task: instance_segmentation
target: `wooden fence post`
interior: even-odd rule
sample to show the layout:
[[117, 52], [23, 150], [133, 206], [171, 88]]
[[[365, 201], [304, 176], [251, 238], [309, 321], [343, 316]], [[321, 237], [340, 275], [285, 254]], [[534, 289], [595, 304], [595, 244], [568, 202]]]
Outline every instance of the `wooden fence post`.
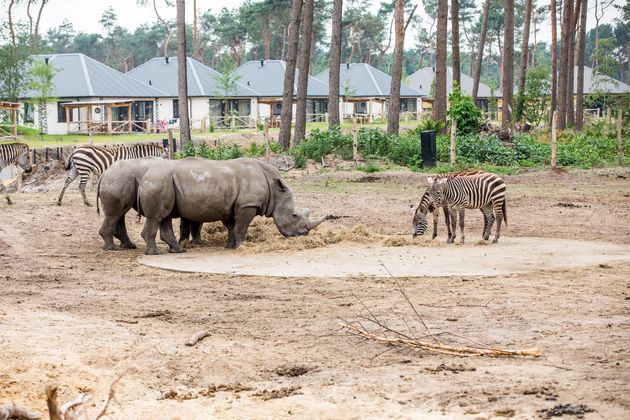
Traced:
[[172, 159], [173, 149], [173, 129], [169, 128], [167, 131], [168, 135], [168, 156], [169, 160]]
[[269, 142], [269, 119], [264, 119], [264, 128], [263, 135], [265, 143], [265, 158], [267, 164], [268, 162], [268, 165], [270, 161], [269, 150], [270, 149]]
[[353, 134], [353, 160], [355, 164], [356, 165], [358, 158], [358, 133], [356, 116], [353, 114], [352, 120], [353, 130], [352, 128]]
[[557, 111], [554, 111], [552, 119], [552, 132], [551, 147], [552, 145], [551, 154], [551, 164], [552, 168], [556, 168], [557, 164], [556, 148], [557, 134]]
[[456, 119], [452, 119], [451, 134], [450, 155], [450, 162], [451, 166], [455, 166], [456, 162], [456, 139], [457, 121]]
[[618, 112], [617, 135], [617, 148], [619, 165], [623, 167], [623, 155], [622, 132], [622, 119], [623, 113], [621, 109]]

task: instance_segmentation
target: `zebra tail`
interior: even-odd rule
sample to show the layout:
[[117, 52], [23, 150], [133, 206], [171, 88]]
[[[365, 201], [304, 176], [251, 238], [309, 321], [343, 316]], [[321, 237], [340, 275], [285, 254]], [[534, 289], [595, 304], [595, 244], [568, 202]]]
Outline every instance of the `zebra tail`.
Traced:
[[506, 200], [504, 200], [502, 205], [502, 209], [503, 217], [506, 227], [508, 224], [507, 211]]

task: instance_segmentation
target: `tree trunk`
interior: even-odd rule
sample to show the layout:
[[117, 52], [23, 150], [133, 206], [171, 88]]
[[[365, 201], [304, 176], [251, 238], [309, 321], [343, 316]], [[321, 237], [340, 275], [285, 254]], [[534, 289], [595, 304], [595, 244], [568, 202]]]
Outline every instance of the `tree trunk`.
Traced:
[[557, 67], [558, 63], [557, 56], [557, 39], [556, 4], [556, 0], [551, 0], [550, 6], [551, 22], [551, 55], [551, 95], [550, 102], [549, 125], [552, 126], [554, 111], [556, 111], [557, 105]]
[[340, 125], [339, 107], [340, 85], [340, 78], [341, 38], [342, 6], [343, 0], [333, 0], [332, 30], [330, 51], [329, 68], [329, 95], [328, 102], [329, 124], [329, 128], [335, 127]]
[[558, 129], [563, 129], [566, 127], [567, 115], [567, 82], [569, 62], [570, 34], [571, 34], [572, 8], [573, 0], [564, 0], [561, 31], [561, 44], [558, 81], [559, 82], [557, 98], [558, 106]]
[[282, 103], [279, 142], [284, 150], [288, 150], [291, 144], [291, 133], [292, 111], [294, 92], [295, 73], [300, 27], [300, 20], [302, 8], [302, 0], [293, 0], [292, 4], [291, 21], [289, 25], [288, 34], [287, 59], [284, 78], [283, 97]]
[[433, 112], [433, 118], [437, 121], [446, 121], [447, 95], [447, 76], [446, 72], [447, 40], [447, 30], [448, 0], [438, 0], [438, 6], [437, 11], [438, 15], [437, 30], [437, 63], [435, 73], [435, 94]]
[[29, 54], [33, 54], [34, 39], [33, 34], [33, 17], [30, 10], [33, 2], [33, 0], [28, 0], [27, 5], [26, 13], [27, 13], [29, 24]]
[[575, 52], [576, 46], [576, 37], [577, 23], [580, 17], [581, 4], [581, 0], [575, 0], [574, 9], [571, 22], [569, 35], [570, 37], [569, 43], [570, 42], [568, 63], [567, 86], [567, 126], [573, 127], [575, 123], [574, 94], [574, 81], [575, 73], [574, 69], [576, 56]]
[[[475, 62], [473, 70], [473, 84], [472, 99], [474, 103], [476, 103], [478, 94], [479, 83], [480, 79], [483, 55], [484, 48], [487, 34], [487, 23], [489, 11], [490, 3], [491, 0], [486, 0], [484, 5], [483, 12], [481, 32], [480, 36], [479, 45]], [[489, 67], [489, 60], [487, 64]]]
[[458, 0], [451, 0], [451, 22], [452, 26], [451, 41], [452, 51], [453, 87], [457, 86], [461, 87], [461, 68], [460, 63], [459, 32], [459, 11]]
[[588, 0], [581, 0], [580, 23], [577, 50], [577, 75], [576, 98], [576, 105], [575, 126], [577, 130], [581, 131], [583, 124], [583, 112], [584, 90], [584, 75], [585, 53], [586, 28], [587, 12]]
[[193, 51], [192, 55], [194, 59], [199, 59], [198, 41], [197, 20], [197, 0], [193, 0], [193, 9], [194, 7], [193, 15], [194, 19], [193, 26]]
[[514, 56], [514, 0], [506, 0], [504, 8], [504, 41], [502, 59], [502, 94], [503, 98], [502, 111], [502, 130], [510, 129], [512, 124], [511, 118], [513, 102], [513, 78]]
[[527, 70], [529, 47], [529, 37], [533, 0], [526, 0], [526, 7], [523, 32], [522, 37], [520, 60], [518, 91], [518, 104], [519, 114], [516, 118], [522, 118], [523, 110], [524, 93], [527, 74]]
[[538, 32], [536, 25], [536, 17], [534, 16], [532, 20], [533, 26], [533, 50], [531, 56], [531, 61], [530, 65], [531, 67], [535, 67], [535, 59], [537, 47], [537, 30]]
[[190, 140], [190, 126], [188, 104], [187, 79], [186, 37], [185, 24], [185, 0], [177, 0], [177, 41], [178, 75], [179, 116], [179, 122], [180, 138], [181, 144], [187, 144]]
[[310, 65], [311, 52], [313, 37], [313, 26], [314, 0], [305, 0], [305, 9], [301, 32], [302, 31], [298, 61], [299, 75], [298, 83], [297, 104], [296, 113], [295, 136], [294, 142], [296, 146], [305, 137], [306, 131], [306, 122], [307, 94]]
[[41, 19], [43, 12], [43, 10], [46, 5], [50, 0], [42, 0], [40, 5], [34, 30], [34, 51], [37, 52], [39, 51], [39, 44], [40, 40], [39, 35], [39, 30]]
[[404, 4], [403, 0], [396, 0], [394, 13], [395, 27], [395, 42], [392, 75], [390, 91], [388, 119], [388, 133], [393, 134], [398, 134], [399, 128], [400, 100], [400, 93], [402, 73], [402, 68], [404, 41], [405, 30], [404, 29]]
[[11, 41], [11, 45], [13, 60], [14, 64], [17, 60], [17, 49], [16, 38], [15, 34], [13, 18], [12, 14], [13, 8], [17, 0], [9, 0], [8, 9], [8, 24], [10, 35]]

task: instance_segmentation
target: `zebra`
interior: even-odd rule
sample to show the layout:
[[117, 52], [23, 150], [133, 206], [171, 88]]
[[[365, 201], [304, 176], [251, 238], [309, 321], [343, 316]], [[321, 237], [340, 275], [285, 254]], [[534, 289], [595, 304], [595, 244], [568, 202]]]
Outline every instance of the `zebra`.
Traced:
[[[0, 144], [0, 172], [7, 166], [13, 164], [17, 164], [22, 168], [24, 172], [29, 173], [33, 170], [29, 161], [29, 149], [28, 145], [21, 143], [12, 143], [8, 144]], [[10, 206], [12, 203], [8, 191], [4, 186], [4, 185], [0, 180], [0, 192], [4, 191], [7, 202]]]
[[473, 175], [451, 176], [433, 178], [427, 177], [429, 195], [437, 207], [446, 203], [449, 209], [452, 231], [452, 237], [448, 242], [453, 243], [456, 235], [457, 218], [456, 216], [459, 212], [459, 220], [462, 238], [460, 243], [464, 243], [464, 209], [481, 209], [484, 215], [484, 224], [483, 239], [488, 241], [495, 218], [497, 223], [496, 233], [492, 243], [497, 243], [500, 236], [501, 223], [504, 219], [507, 226], [506, 193], [506, 185], [502, 178], [492, 173], [482, 172]]
[[121, 146], [109, 148], [87, 145], [76, 148], [67, 159], [65, 169], [69, 171], [63, 187], [57, 201], [57, 205], [61, 206], [62, 201], [66, 188], [80, 175], [79, 188], [85, 205], [90, 206], [85, 191], [90, 172], [100, 176], [114, 161], [126, 159], [134, 159], [146, 157], [166, 157], [165, 151], [162, 147], [151, 144], [138, 144], [130, 146]]
[[[428, 226], [427, 213], [431, 212], [433, 216], [433, 230], [432, 239], [437, 238], [437, 229], [439, 210], [435, 205], [427, 189], [422, 196], [420, 202], [415, 210], [412, 224], [413, 226], [413, 236], [414, 238], [425, 233]], [[476, 175], [483, 172], [478, 170], [469, 170], [465, 171], [449, 173], [438, 175], [433, 179], [444, 178], [450, 176], [467, 176]], [[450, 241], [452, 237], [452, 232], [450, 222], [450, 216], [448, 206], [444, 202], [442, 206], [448, 233], [448, 240]]]

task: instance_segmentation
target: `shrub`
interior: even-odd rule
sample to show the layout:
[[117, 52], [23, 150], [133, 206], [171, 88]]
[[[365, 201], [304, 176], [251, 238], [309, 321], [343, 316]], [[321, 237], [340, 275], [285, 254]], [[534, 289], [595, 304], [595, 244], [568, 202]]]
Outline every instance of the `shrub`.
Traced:
[[450, 108], [447, 113], [451, 118], [457, 121], [457, 134], [461, 134], [463, 135], [480, 132], [479, 131], [481, 125], [482, 117], [480, 111], [473, 102], [471, 97], [462, 93], [461, 89], [456, 85], [449, 96]]
[[299, 145], [292, 148], [289, 152], [293, 157], [296, 167], [303, 167], [308, 159], [319, 161], [325, 156], [329, 154], [333, 154], [345, 160], [350, 160], [352, 157], [353, 139], [351, 134], [343, 134], [339, 128], [336, 127], [327, 131], [323, 131], [316, 129], [312, 131], [301, 141]]
[[367, 173], [372, 173], [380, 171], [381, 169], [379, 165], [373, 161], [368, 161], [365, 165], [361, 165], [357, 167], [358, 170]]

